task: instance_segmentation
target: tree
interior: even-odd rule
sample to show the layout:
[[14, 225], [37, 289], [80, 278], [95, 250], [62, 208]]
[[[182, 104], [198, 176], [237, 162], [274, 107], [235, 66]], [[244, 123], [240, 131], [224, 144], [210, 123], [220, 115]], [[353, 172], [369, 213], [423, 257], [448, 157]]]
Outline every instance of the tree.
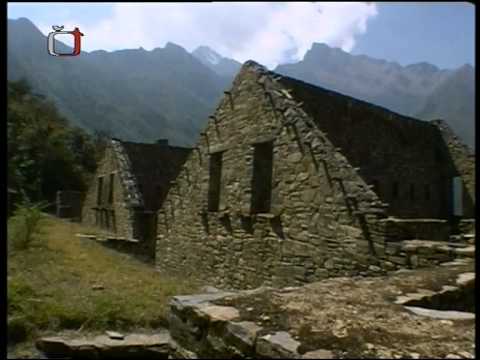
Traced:
[[7, 141], [8, 179], [8, 186], [14, 190], [24, 194], [27, 200], [54, 202], [57, 190], [72, 190], [85, 191], [90, 174], [96, 170], [96, 154], [97, 140], [80, 129], [69, 125], [69, 121], [59, 114], [54, 103], [43, 97], [32, 94], [32, 90], [25, 80], [8, 83], [7, 124], [8, 137]]

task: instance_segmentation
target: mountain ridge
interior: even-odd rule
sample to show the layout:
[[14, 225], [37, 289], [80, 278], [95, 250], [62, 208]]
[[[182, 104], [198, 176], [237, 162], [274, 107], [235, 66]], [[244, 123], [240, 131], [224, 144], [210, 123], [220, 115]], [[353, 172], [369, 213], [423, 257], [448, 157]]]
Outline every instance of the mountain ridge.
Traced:
[[8, 20], [8, 78], [14, 80], [24, 77], [29, 81], [35, 91], [49, 96], [63, 113], [76, 125], [88, 130], [105, 131], [113, 136], [134, 141], [154, 141], [159, 138], [168, 138], [179, 145], [192, 145], [224, 90], [229, 84], [229, 80], [218, 75], [200, 62], [179, 45], [168, 43], [165, 47], [149, 51], [138, 49], [129, 49], [110, 52], [105, 51], [83, 52], [79, 57], [51, 57], [46, 50], [46, 38], [28, 19]]
[[[421, 62], [403, 66], [395, 62], [372, 58], [366, 55], [352, 55], [338, 48], [331, 48], [325, 44], [314, 43], [302, 61], [277, 66], [273, 71], [325, 88], [384, 107], [397, 113], [427, 121], [436, 118], [443, 118], [448, 123], [470, 147], [474, 148], [474, 130], [475, 120], [473, 107], [474, 101], [474, 91], [468, 90], [474, 88], [474, 68], [468, 63], [457, 69], [441, 69], [436, 66], [426, 62]], [[438, 90], [459, 82], [456, 86], [458, 96], [452, 97], [444, 94], [453, 90]], [[451, 111], [448, 107], [456, 109]]]
[[[171, 42], [148, 51], [142, 48], [111, 51], [97, 50], [82, 53], [80, 57], [59, 59], [48, 55], [46, 49], [46, 38], [31, 21], [25, 18], [14, 20], [8, 19], [8, 78], [15, 79], [24, 76], [31, 82], [35, 91], [49, 96], [73, 123], [88, 130], [102, 130], [110, 133], [114, 136], [134, 141], [153, 141], [157, 138], [168, 138], [179, 145], [193, 145], [206, 120], [242, 65], [235, 60], [225, 57], [207, 46], [199, 46], [190, 53], [181, 46]], [[313, 43], [301, 61], [278, 65], [273, 71], [383, 107], [400, 114], [425, 120], [443, 117], [469, 146], [474, 147], [474, 66], [466, 64], [456, 69], [441, 69], [427, 62], [419, 62], [403, 66], [395, 62], [374, 58], [367, 55], [353, 55], [338, 48], [332, 48], [323, 43]]]

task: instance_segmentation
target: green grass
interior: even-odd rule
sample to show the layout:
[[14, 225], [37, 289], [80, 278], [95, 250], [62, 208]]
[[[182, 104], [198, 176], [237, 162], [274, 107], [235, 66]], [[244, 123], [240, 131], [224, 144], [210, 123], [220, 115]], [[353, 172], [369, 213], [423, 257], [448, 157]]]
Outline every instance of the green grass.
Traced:
[[[124, 331], [132, 331], [139, 328], [152, 329], [165, 324], [165, 313], [169, 298], [174, 295], [191, 293], [196, 290], [195, 284], [187, 279], [177, 279], [164, 276], [155, 271], [152, 267], [129, 256], [104, 247], [92, 240], [75, 237], [75, 233], [96, 233], [95, 229], [88, 229], [79, 224], [67, 222], [51, 217], [44, 216], [41, 221], [42, 231], [29, 246], [20, 250], [9, 248], [8, 261], [8, 319], [9, 343], [21, 341], [30, 341], [44, 333], [53, 333], [68, 329], [83, 332], [92, 332], [110, 329]], [[99, 285], [104, 287], [100, 290], [94, 288]]]

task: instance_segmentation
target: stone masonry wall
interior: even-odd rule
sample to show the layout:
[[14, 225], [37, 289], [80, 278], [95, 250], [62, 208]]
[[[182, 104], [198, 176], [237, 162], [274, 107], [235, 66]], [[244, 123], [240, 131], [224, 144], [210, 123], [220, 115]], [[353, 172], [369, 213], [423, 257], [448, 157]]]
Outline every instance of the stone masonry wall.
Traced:
[[112, 146], [108, 146], [105, 151], [105, 154], [98, 167], [97, 171], [87, 192], [82, 211], [82, 222], [92, 226], [97, 226], [96, 217], [96, 211], [93, 209], [97, 207], [97, 182], [99, 176], [104, 176], [102, 193], [106, 204], [108, 199], [108, 190], [110, 178], [110, 174], [113, 173], [114, 177], [113, 203], [110, 208], [115, 211], [115, 227], [116, 231], [113, 231], [118, 237], [133, 238], [133, 227], [132, 214], [130, 210], [127, 206], [127, 200], [123, 183], [119, 175], [119, 166], [115, 152]]
[[329, 139], [346, 157], [353, 166], [359, 168], [359, 173], [367, 183], [375, 186], [377, 194], [382, 201], [389, 204], [387, 209], [388, 215], [405, 218], [448, 218], [451, 212], [450, 202], [451, 182], [456, 173], [455, 167], [444, 140], [437, 128], [430, 123], [399, 115], [377, 106], [324, 89], [289, 78], [280, 81], [292, 89], [292, 96], [304, 102], [304, 109], [315, 118], [317, 127], [326, 133]]
[[389, 217], [389, 218], [378, 220], [377, 227], [382, 230], [386, 239], [391, 242], [413, 239], [425, 239], [437, 241], [448, 241], [451, 233], [451, 225], [447, 220], [437, 219], [402, 219]]
[[[333, 276], [340, 276], [369, 271], [369, 266], [378, 262], [380, 257], [371, 255], [384, 250], [384, 236], [380, 233], [371, 233], [370, 229], [377, 219], [385, 216], [384, 205], [342, 154], [336, 149], [280, 83], [262, 68], [253, 63], [247, 63], [235, 80], [230, 93], [226, 94], [202, 136], [170, 190], [158, 216], [157, 226], [158, 232], [156, 262], [159, 271], [193, 277], [220, 287], [246, 288], [267, 285], [279, 286], [305, 283]], [[250, 210], [253, 152], [253, 144], [273, 140], [273, 172], [271, 210], [265, 214], [252, 214]], [[221, 182], [220, 207], [218, 212], [207, 212], [209, 169], [209, 155], [222, 151], [223, 155]]]
[[454, 164], [458, 176], [462, 177], [464, 188], [463, 195], [464, 217], [469, 218], [475, 218], [475, 155], [453, 132], [446, 122], [441, 120], [436, 120], [431, 122], [433, 124], [439, 128], [444, 141], [448, 148], [449, 155]]

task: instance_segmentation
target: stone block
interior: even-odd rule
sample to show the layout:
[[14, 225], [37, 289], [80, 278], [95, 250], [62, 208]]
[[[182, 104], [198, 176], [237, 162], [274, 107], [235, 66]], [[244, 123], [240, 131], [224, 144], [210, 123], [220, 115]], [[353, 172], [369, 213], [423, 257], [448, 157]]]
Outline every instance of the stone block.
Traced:
[[68, 339], [60, 337], [51, 337], [41, 338], [36, 341], [36, 347], [48, 357], [59, 358], [80, 358], [91, 359], [114, 358], [130, 359], [143, 358], [168, 359], [173, 350], [170, 335], [166, 330], [153, 335], [137, 334], [132, 334], [126, 335], [124, 339], [112, 339], [104, 335], [88, 338]]
[[285, 240], [282, 244], [282, 254], [292, 256], [311, 256], [317, 251], [316, 247], [307, 243], [302, 242], [293, 240]]
[[332, 351], [323, 349], [321, 349], [312, 351], [306, 353], [301, 356], [302, 359], [334, 359], [335, 357]]
[[300, 343], [292, 338], [289, 333], [284, 331], [280, 331], [273, 334], [268, 334], [259, 338], [258, 338], [255, 349], [256, 355], [261, 357], [272, 358], [295, 358], [299, 357], [297, 350], [300, 345]]
[[207, 316], [211, 322], [222, 321], [228, 321], [237, 319], [240, 315], [238, 310], [236, 308], [227, 306], [208, 305], [198, 309], [199, 311]]
[[251, 355], [254, 351], [254, 347], [256, 339], [258, 333], [262, 328], [253, 322], [247, 321], [243, 321], [241, 322], [229, 322], [226, 327], [225, 332], [226, 342], [234, 346], [240, 350], [242, 354], [247, 355]]
[[407, 264], [408, 261], [406, 257], [396, 256], [388, 256], [387, 259], [391, 262], [395, 264], [403, 266]]

